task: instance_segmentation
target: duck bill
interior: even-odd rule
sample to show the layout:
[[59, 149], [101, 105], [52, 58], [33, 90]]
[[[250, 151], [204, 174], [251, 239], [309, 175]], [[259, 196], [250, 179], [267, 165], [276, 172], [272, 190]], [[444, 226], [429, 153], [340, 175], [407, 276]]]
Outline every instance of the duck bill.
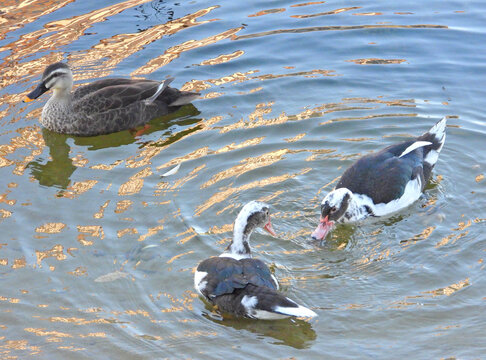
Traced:
[[273, 236], [276, 237], [277, 235], [273, 229], [272, 225], [270, 221], [269, 219], [266, 225], [265, 224], [263, 228], [269, 233]]
[[41, 82], [33, 91], [26, 95], [26, 97], [22, 100], [25, 102], [29, 102], [35, 100], [48, 90], [45, 86], [44, 82]]
[[321, 215], [320, 223], [311, 235], [314, 240], [323, 240], [326, 236], [331, 230], [334, 224], [334, 222], [328, 220], [328, 216], [324, 217], [323, 219]]

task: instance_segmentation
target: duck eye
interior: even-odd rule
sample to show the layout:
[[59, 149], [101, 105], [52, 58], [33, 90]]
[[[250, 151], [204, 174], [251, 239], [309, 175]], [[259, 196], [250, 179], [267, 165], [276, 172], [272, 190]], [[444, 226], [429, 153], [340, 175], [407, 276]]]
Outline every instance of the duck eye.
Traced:
[[330, 209], [330, 213], [331, 211], [332, 213], [336, 211], [337, 210], [335, 206], [334, 206]]

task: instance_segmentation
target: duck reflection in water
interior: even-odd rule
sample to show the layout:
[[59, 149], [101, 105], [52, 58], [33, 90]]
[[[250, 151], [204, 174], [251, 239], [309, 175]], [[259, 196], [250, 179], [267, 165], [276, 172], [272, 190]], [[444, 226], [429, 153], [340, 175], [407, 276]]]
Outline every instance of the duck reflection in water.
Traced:
[[284, 345], [299, 349], [309, 348], [313, 344], [317, 337], [317, 335], [313, 328], [311, 323], [304, 320], [293, 318], [288, 318], [279, 320], [265, 321], [260, 321], [239, 317], [233, 317], [225, 313], [224, 321], [222, 316], [216, 312], [212, 311], [213, 307], [210, 303], [205, 303], [205, 307], [207, 311], [203, 312], [203, 316], [209, 320], [220, 325], [230, 327], [236, 330], [246, 330], [259, 335], [277, 340], [274, 344], [279, 345]]
[[[163, 131], [158, 141], [145, 141], [137, 134], [137, 130], [130, 131], [128, 130], [106, 135], [90, 137], [80, 137], [56, 133], [42, 127], [42, 134], [45, 144], [49, 149], [50, 160], [45, 163], [45, 157], [39, 157], [28, 164], [27, 167], [31, 169], [31, 173], [34, 178], [38, 180], [40, 185], [65, 189], [69, 186], [71, 177], [77, 167], [73, 163], [69, 139], [72, 139], [75, 145], [85, 147], [89, 150], [96, 150], [127, 145], [137, 142], [141, 147], [150, 146], [167, 146], [200, 129], [198, 124], [201, 119], [195, 117], [200, 113], [194, 105], [190, 104], [185, 106], [175, 113], [152, 120], [148, 125], [144, 127], [144, 136], [159, 131]], [[106, 159], [108, 164], [121, 159], [110, 159]]]

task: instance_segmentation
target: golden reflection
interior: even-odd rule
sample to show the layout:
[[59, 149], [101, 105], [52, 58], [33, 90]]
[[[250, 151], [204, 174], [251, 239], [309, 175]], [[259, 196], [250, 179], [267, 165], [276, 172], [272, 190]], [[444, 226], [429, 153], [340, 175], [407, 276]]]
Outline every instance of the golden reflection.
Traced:
[[117, 231], [117, 237], [120, 238], [128, 234], [138, 234], [138, 230], [135, 228], [126, 228]]
[[0, 296], [0, 301], [4, 301], [12, 303], [19, 303], [21, 299], [15, 298]]
[[3, 219], [11, 216], [12, 214], [12, 212], [4, 209], [0, 209], [0, 218]]
[[117, 202], [116, 208], [114, 212], [118, 214], [122, 213], [129, 209], [132, 206], [133, 202], [132, 200], [121, 200]]
[[313, 2], [309, 2], [296, 4], [289, 6], [292, 7], [300, 7], [314, 5], [323, 4], [326, 2], [324, 1], [317, 1]]
[[270, 14], [279, 13], [283, 12], [287, 9], [283, 8], [277, 8], [273, 9], [269, 9], [260, 11], [254, 14], [248, 15], [248, 17], [257, 17]]
[[148, 167], [131, 176], [127, 182], [120, 185], [118, 193], [119, 196], [130, 195], [136, 194], [136, 193], [140, 192], [143, 186], [145, 177], [152, 175], [152, 170]]
[[140, 236], [138, 239], [139, 242], [144, 241], [146, 238], [156, 234], [160, 231], [164, 229], [164, 227], [163, 225], [159, 225], [159, 226], [152, 227], [148, 229], [147, 233]]
[[66, 226], [66, 224], [62, 223], [47, 223], [43, 225], [36, 228], [35, 231], [39, 233], [50, 233], [50, 234], [54, 233], [58, 233], [62, 231]]
[[374, 140], [373, 138], [365, 137], [362, 137], [358, 138], [343, 138], [340, 140], [351, 142], [358, 142]]
[[13, 1], [5, 1], [5, 0], [0, 3], [0, 14], [3, 15], [0, 19], [0, 39], [4, 39], [7, 33], [18, 29], [29, 23], [33, 22], [39, 18], [54, 12], [59, 9], [74, 1], [75, 0], [44, 1], [33, 1], [29, 0]]
[[418, 115], [415, 113], [395, 113], [391, 114], [375, 114], [366, 116], [356, 117], [345, 117], [337, 118], [320, 123], [319, 125], [326, 125], [334, 122], [345, 121], [367, 120], [385, 117], [415, 117]]
[[88, 275], [86, 267], [80, 266], [73, 271], [72, 272], [68, 272], [68, 274], [75, 276], [84, 276]]
[[301, 139], [306, 136], [306, 133], [302, 133], [300, 134], [299, 134], [291, 138], [289, 138], [283, 139], [287, 142], [291, 143], [299, 141]]
[[485, 179], [483, 178], [485, 177], [484, 174], [481, 174], [475, 177], [475, 179], [476, 182], [480, 182]]
[[356, 64], [363, 65], [368, 65], [387, 64], [398, 64], [402, 63], [406, 61], [405, 59], [389, 59], [369, 58], [362, 58], [364, 59], [345, 60], [348, 62], [352, 62]]
[[205, 211], [214, 205], [220, 203], [224, 201], [235, 194], [243, 192], [251, 189], [263, 187], [275, 184], [280, 183], [311, 171], [311, 168], [305, 168], [299, 172], [291, 174], [287, 174], [266, 178], [261, 179], [241, 186], [236, 188], [229, 187], [221, 190], [220, 192], [214, 194], [203, 204], [198, 206], [195, 212], [195, 216], [199, 216]]
[[107, 171], [111, 170], [122, 162], [122, 160], [117, 160], [112, 164], [108, 165], [104, 164], [99, 164], [90, 166], [91, 169], [107, 170]]
[[210, 92], [206, 93], [203, 97], [205, 99], [210, 99], [219, 97], [223, 95], [224, 95], [224, 93], [218, 92]]
[[230, 232], [232, 232], [233, 228], [233, 224], [227, 224], [220, 226], [221, 227], [215, 226], [211, 227], [208, 231], [207, 234], [220, 234]]
[[36, 250], [37, 263], [40, 267], [41, 265], [41, 261], [45, 259], [51, 257], [55, 258], [60, 261], [66, 259], [67, 257], [64, 253], [64, 248], [62, 245], [58, 244], [59, 245], [54, 245], [52, 249], [51, 250], [41, 251]]
[[202, 61], [199, 65], [203, 66], [204, 65], [215, 65], [225, 63], [235, 59], [243, 55], [245, 51], [241, 50], [238, 50], [230, 54], [226, 54], [220, 55], [214, 59], [210, 59]]
[[[5, 46], [0, 48], [0, 51], [10, 51], [10, 54], [4, 59], [4, 63], [15, 63], [15, 66], [10, 66], [5, 68], [4, 75], [0, 83], [2, 87], [12, 84], [17, 79], [27, 77], [28, 75], [41, 73], [47, 65], [62, 60], [62, 54], [53, 52], [56, 49], [69, 44], [83, 36], [85, 31], [97, 23], [105, 21], [108, 17], [113, 16], [125, 10], [147, 2], [150, 0], [130, 0], [92, 11], [88, 13], [73, 17], [69, 19], [63, 19], [45, 24], [43, 28], [20, 36], [19, 40], [13, 42]], [[20, 62], [19, 59], [28, 58], [31, 54], [47, 52], [51, 54], [26, 62]]]
[[[205, 15], [220, 6], [218, 5], [196, 11], [196, 12], [171, 21], [167, 23], [158, 25], [141, 32], [129, 34], [118, 34], [109, 39], [102, 40], [99, 44], [86, 51], [79, 52], [71, 57], [73, 67], [85, 65], [86, 61], [94, 62], [104, 60], [103, 66], [98, 69], [107, 68], [113, 68], [124, 59], [141, 50], [151, 43], [165, 36], [171, 35], [188, 28], [207, 23], [215, 20], [208, 20], [197, 22], [196, 19]], [[147, 65], [131, 74], [148, 73], [152, 72], [143, 72], [142, 69], [148, 70]], [[150, 63], [155, 60], [154, 58]]]
[[104, 214], [104, 211], [109, 204], [110, 202], [110, 200], [107, 200], [102, 206], [101, 204], [99, 211], [92, 216], [96, 219], [98, 219], [103, 218]]
[[368, 12], [364, 13], [353, 13], [353, 15], [360, 16], [376, 16], [383, 15], [383, 13], [379, 12]]
[[298, 18], [302, 19], [316, 17], [321, 16], [338, 14], [343, 12], [360, 9], [362, 7], [358, 6], [353, 7], [341, 8], [325, 12], [318, 13], [314, 14], [298, 15], [294, 15], [290, 16], [293, 18]]
[[204, 164], [197, 167], [194, 169], [187, 175], [177, 180], [171, 186], [169, 183], [165, 182], [161, 182], [157, 184], [157, 190], [155, 191], [156, 197], [163, 190], [169, 191], [173, 191], [176, 189], [181, 187], [186, 183], [197, 176], [197, 173], [206, 167], [206, 165]]
[[145, 65], [137, 69], [131, 73], [131, 76], [145, 75], [149, 74], [166, 65], [179, 57], [181, 53], [198, 48], [213, 44], [219, 41], [233, 37], [238, 32], [244, 28], [242, 26], [237, 28], [229, 29], [219, 34], [211, 36], [201, 40], [190, 40], [166, 50], [163, 55], [157, 57], [152, 59]]
[[86, 181], [82, 181], [76, 182], [72, 185], [67, 188], [65, 192], [62, 192], [62, 196], [66, 198], [74, 198], [85, 192], [89, 191], [92, 188], [98, 183], [98, 180], [84, 180]]
[[187, 236], [181, 239], [176, 243], [181, 244], [183, 244], [192, 239], [198, 235], [192, 227], [190, 227], [184, 232], [176, 235], [176, 237], [182, 236], [183, 235], [188, 234]]
[[369, 29], [381, 29], [379, 28], [395, 29], [448, 29], [449, 27], [445, 25], [422, 24], [412, 25], [390, 25], [364, 25], [342, 26], [331, 26], [309, 27], [305, 28], [285, 29], [274, 30], [251, 34], [238, 36], [234, 36], [233, 40], [239, 40], [256, 38], [265, 36], [282, 34], [291, 33], [304, 33], [318, 31], [344, 31], [348, 30]]
[[436, 226], [430, 226], [426, 228], [419, 234], [415, 235], [412, 237], [406, 240], [401, 240], [400, 243], [407, 245], [416, 243], [418, 241], [424, 240], [428, 238], [432, 233], [435, 230]]
[[393, 308], [400, 309], [409, 306], [414, 306], [420, 303], [412, 300], [418, 299], [422, 299], [433, 298], [440, 296], [449, 296], [466, 287], [471, 285], [469, 278], [467, 278], [458, 282], [445, 287], [434, 290], [429, 291], [425, 291], [418, 295], [406, 296], [404, 300], [394, 301], [389, 308]]
[[58, 346], [57, 348], [62, 350], [66, 350], [74, 352], [77, 351], [83, 351], [87, 349], [85, 348], [80, 348], [72, 346]]
[[178, 259], [183, 256], [194, 253], [194, 251], [192, 250], [190, 251], [188, 251], [184, 253], [179, 254], [174, 256], [165, 263], [170, 264], [174, 261]]
[[[15, 164], [15, 168], [12, 174], [22, 176], [29, 162], [42, 153], [44, 145], [44, 141], [39, 127], [28, 126], [15, 131], [21, 136], [16, 136], [10, 139], [10, 143], [0, 145], [0, 166], [9, 166]], [[16, 160], [15, 162], [2, 158], [8, 154], [12, 154], [19, 149], [23, 153], [27, 150], [31, 153], [23, 157], [23, 160]]]
[[449, 296], [465, 287], [470, 285], [469, 277], [465, 279], [450, 285], [446, 287], [437, 289], [436, 290], [426, 291], [422, 293], [425, 294], [429, 294], [433, 297], [440, 296], [444, 295]]
[[26, 265], [26, 261], [25, 257], [20, 258], [14, 259], [14, 264], [10, 267], [12, 267], [12, 269], [24, 268]]
[[120, 185], [118, 192], [119, 197], [120, 196], [124, 196], [136, 194], [140, 192], [143, 187], [144, 183], [144, 179], [136, 178], [137, 179], [132, 179]]
[[238, 176], [261, 167], [269, 166], [283, 159], [284, 155], [291, 151], [287, 149], [281, 149], [264, 154], [254, 157], [243, 159], [239, 165], [236, 165], [212, 176], [210, 180], [200, 186], [201, 189], [203, 189], [213, 185], [218, 182], [231, 177]]
[[100, 238], [102, 241], [105, 237], [105, 235], [102, 226], [97, 225], [87, 226], [79, 226], [78, 224], [77, 229], [79, 233], [77, 237], [78, 242], [82, 245], [85, 246], [89, 246], [93, 245], [93, 241], [91, 240], [87, 240], [86, 238], [87, 236]]

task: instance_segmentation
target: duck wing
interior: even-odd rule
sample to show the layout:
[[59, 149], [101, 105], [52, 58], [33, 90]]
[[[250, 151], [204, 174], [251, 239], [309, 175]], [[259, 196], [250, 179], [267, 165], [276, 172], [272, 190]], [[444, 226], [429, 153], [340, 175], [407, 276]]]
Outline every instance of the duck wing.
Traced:
[[232, 294], [235, 290], [244, 288], [250, 284], [259, 287], [268, 287], [276, 290], [276, 285], [271, 273], [267, 266], [262, 261], [255, 259], [247, 259], [237, 260], [227, 257], [212, 257], [201, 262], [197, 268], [197, 272], [202, 272], [207, 273], [203, 279], [206, 283], [204, 288], [200, 289], [201, 292], [206, 298], [211, 299], [224, 294]]
[[277, 284], [268, 267], [260, 260], [248, 258], [240, 260], [226, 257], [214, 257], [205, 260], [198, 266], [196, 274], [198, 278], [197, 289], [223, 312], [231, 313], [241, 316], [260, 319], [276, 319], [291, 316], [313, 317], [317, 315], [311, 310], [298, 304], [294, 301], [277, 292]]
[[99, 90], [113, 86], [131, 86], [143, 83], [154, 84], [151, 86], [157, 87], [159, 83], [158, 81], [141, 79], [114, 78], [113, 78], [109, 78], [95, 81], [86, 85], [78, 87], [74, 90], [72, 94], [74, 101], [78, 101], [87, 95], [92, 94]]
[[88, 115], [92, 113], [96, 114], [112, 110], [125, 108], [138, 102], [148, 99], [156, 93], [159, 87], [160, 83], [153, 81], [133, 81], [130, 83], [124, 83], [116, 85], [105, 86], [93, 91], [86, 94], [80, 98], [74, 100], [73, 105], [74, 111], [82, 112]]
[[430, 145], [431, 142], [412, 140], [390, 146], [376, 153], [367, 155], [358, 160], [345, 171], [336, 187], [340, 188], [344, 187], [356, 194], [366, 195], [372, 199], [375, 204], [384, 203], [388, 203], [402, 196], [409, 181], [414, 180], [418, 177], [421, 177], [422, 183], [422, 190], [425, 185], [423, 179], [423, 170], [424, 148]]

